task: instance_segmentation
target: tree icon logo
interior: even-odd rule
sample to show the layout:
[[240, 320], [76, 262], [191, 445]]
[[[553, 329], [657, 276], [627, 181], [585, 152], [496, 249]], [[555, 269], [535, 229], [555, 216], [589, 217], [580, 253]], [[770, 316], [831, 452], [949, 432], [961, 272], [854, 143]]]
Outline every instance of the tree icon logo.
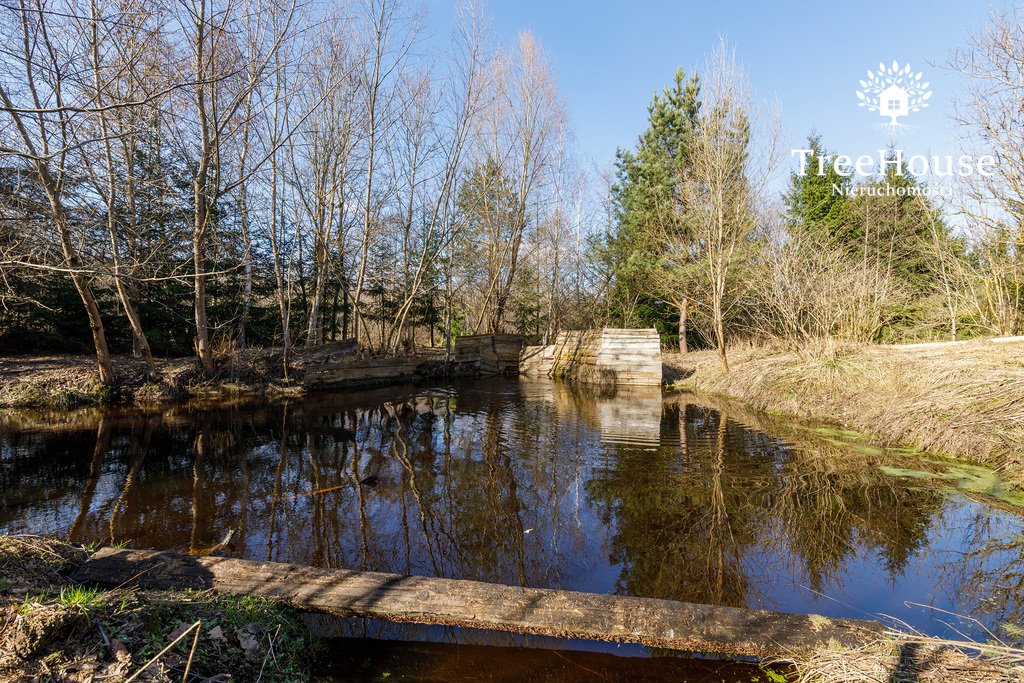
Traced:
[[919, 72], [914, 73], [908, 63], [902, 66], [894, 60], [890, 67], [881, 62], [877, 71], [867, 70], [867, 79], [858, 81], [862, 89], [855, 91], [859, 100], [858, 106], [864, 107], [869, 111], [878, 111], [879, 115], [890, 119], [888, 125], [894, 128], [899, 126], [898, 118], [906, 116], [910, 113], [919, 111], [927, 106], [932, 93], [928, 90], [930, 82], [923, 82], [923, 74]]

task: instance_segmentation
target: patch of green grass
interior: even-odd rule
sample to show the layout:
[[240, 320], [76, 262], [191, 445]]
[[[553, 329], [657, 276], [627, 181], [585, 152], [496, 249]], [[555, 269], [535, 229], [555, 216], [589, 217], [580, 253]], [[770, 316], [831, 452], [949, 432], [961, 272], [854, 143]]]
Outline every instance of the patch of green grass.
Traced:
[[76, 392], [62, 388], [52, 395], [47, 402], [50, 406], [59, 410], [67, 410], [76, 406], [82, 403], [80, 395]]
[[762, 667], [762, 670], [770, 683], [787, 683], [787, 677], [783, 674], [770, 667]]
[[47, 596], [44, 594], [40, 594], [34, 595], [28, 592], [24, 597], [21, 605], [19, 611], [22, 615], [26, 614], [31, 610], [33, 606], [44, 602]]
[[67, 586], [62, 589], [57, 597], [56, 602], [62, 606], [86, 612], [98, 605], [102, 599], [104, 594], [99, 589], [80, 586]]
[[[132, 612], [137, 617], [134, 635], [141, 658], [151, 656], [169, 643], [168, 637], [174, 624], [188, 624], [201, 619], [204, 634], [219, 626], [226, 640], [201, 639], [201, 644], [196, 653], [196, 668], [210, 675], [231, 670], [238, 680], [256, 680], [266, 659], [263, 681], [306, 681], [316, 645], [310, 638], [296, 611], [282, 603], [252, 596], [213, 595], [207, 592], [184, 591], [144, 602], [144, 609]], [[238, 632], [243, 632], [256, 639], [259, 646], [254, 656], [245, 654]]]

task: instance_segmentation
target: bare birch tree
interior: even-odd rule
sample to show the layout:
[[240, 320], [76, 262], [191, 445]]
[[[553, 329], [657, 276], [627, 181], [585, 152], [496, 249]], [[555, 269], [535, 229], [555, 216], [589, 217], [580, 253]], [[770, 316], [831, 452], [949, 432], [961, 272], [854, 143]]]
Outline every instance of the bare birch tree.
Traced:
[[956, 118], [963, 132], [966, 151], [979, 155], [990, 154], [995, 158], [991, 175], [976, 174], [962, 179], [959, 211], [973, 235], [976, 251], [986, 266], [984, 272], [977, 272], [970, 285], [971, 299], [980, 319], [998, 334], [1015, 334], [1024, 329], [1024, 136], [1020, 124], [1021, 102], [1024, 97], [1024, 38], [1020, 8], [992, 14], [985, 29], [952, 57], [951, 66], [968, 80], [967, 92], [957, 104]]
[[[191, 159], [191, 179], [193, 199], [192, 233], [195, 337], [195, 350], [204, 374], [213, 375], [214, 363], [207, 307], [207, 256], [210, 237], [221, 198], [233, 191], [243, 179], [231, 182], [223, 171], [225, 158], [222, 154], [243, 128], [238, 118], [289, 34], [297, 7], [294, 1], [280, 6], [272, 1], [262, 5], [240, 0], [181, 0], [179, 18], [181, 34], [188, 37], [188, 45], [191, 109], [180, 140]], [[237, 36], [248, 34], [249, 39], [243, 43]]]

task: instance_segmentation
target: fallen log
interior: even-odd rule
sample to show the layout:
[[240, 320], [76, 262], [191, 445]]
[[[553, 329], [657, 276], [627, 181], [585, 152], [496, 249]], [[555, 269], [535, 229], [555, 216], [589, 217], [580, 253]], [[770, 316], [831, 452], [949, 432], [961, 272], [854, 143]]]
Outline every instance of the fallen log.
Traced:
[[167, 552], [104, 548], [96, 552], [78, 570], [75, 577], [81, 583], [104, 586], [135, 586], [151, 589], [212, 589], [225, 593], [277, 599], [296, 607], [349, 617], [361, 617], [402, 622], [478, 628], [559, 637], [633, 643], [687, 651], [764, 658], [809, 655], [830, 641], [853, 648], [881, 635], [884, 628], [877, 622], [694, 604], [657, 599], [519, 587], [473, 581], [332, 569], [208, 556], [190, 556]]

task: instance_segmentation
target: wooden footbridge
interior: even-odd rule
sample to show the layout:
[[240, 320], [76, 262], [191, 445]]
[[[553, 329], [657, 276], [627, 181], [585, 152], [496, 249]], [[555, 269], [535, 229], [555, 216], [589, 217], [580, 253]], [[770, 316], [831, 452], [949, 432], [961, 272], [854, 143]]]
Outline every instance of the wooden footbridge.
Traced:
[[84, 584], [106, 586], [135, 586], [151, 589], [211, 589], [224, 593], [277, 599], [295, 607], [348, 617], [361, 617], [402, 622], [467, 627], [559, 637], [633, 643], [694, 652], [763, 658], [789, 657], [811, 653], [828, 643], [854, 647], [881, 636], [884, 628], [876, 622], [723, 607], [655, 599], [510, 586], [473, 581], [319, 568], [209, 556], [201, 557], [154, 551], [102, 548], [79, 568], [75, 579]]

